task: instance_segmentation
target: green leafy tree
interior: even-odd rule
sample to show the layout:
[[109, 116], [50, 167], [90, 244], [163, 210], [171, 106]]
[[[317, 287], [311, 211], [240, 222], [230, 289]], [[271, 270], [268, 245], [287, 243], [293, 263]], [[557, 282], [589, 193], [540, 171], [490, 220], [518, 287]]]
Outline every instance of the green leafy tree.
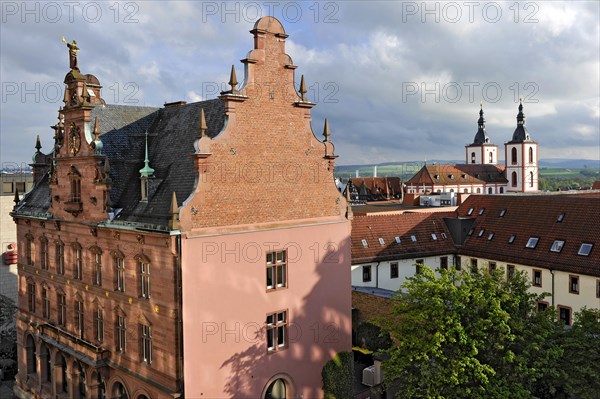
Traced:
[[322, 375], [324, 398], [327, 399], [338, 399], [353, 398], [353, 385], [354, 371], [353, 352], [340, 352], [325, 364], [322, 370]]
[[[390, 359], [385, 364], [386, 383], [399, 388], [398, 398], [531, 398], [530, 377], [534, 379], [535, 375], [530, 366], [534, 355], [526, 342], [528, 337], [541, 333], [540, 340], [547, 334], [531, 327], [537, 319], [543, 320], [551, 326], [555, 325], [548, 313], [536, 314], [534, 305], [538, 297], [528, 292], [528, 285], [521, 274], [506, 282], [501, 273], [458, 272], [454, 270], [438, 270], [439, 276], [424, 266], [422, 272], [409, 279], [404, 286], [406, 294], [397, 296], [394, 310], [401, 315], [401, 323], [389, 323], [387, 327], [399, 344], [389, 350]], [[549, 359], [554, 359], [556, 354], [552, 353]]]

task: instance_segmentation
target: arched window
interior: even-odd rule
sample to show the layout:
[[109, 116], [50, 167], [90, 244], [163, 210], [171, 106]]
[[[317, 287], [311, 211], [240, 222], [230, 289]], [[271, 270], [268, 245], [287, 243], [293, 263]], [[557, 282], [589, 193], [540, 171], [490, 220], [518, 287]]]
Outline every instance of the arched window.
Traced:
[[476, 190], [477, 194], [481, 193], [481, 188], [477, 188]]
[[71, 187], [69, 202], [73, 202], [77, 203], [81, 202], [81, 175], [77, 169], [72, 165], [70, 171], [68, 174], [70, 181], [70, 189]]
[[472, 152], [471, 155], [471, 163], [475, 163], [476, 161], [476, 156], [475, 152]]
[[92, 255], [93, 271], [92, 279], [94, 285], [98, 286], [102, 286], [102, 251], [98, 246], [94, 246], [89, 249]]
[[114, 269], [114, 275], [115, 291], [125, 292], [125, 278], [124, 261], [124, 257], [123, 253], [117, 250], [112, 252], [113, 257]]
[[516, 172], [512, 172], [511, 177], [511, 183], [513, 187], [516, 187], [517, 185], [517, 174]]
[[62, 389], [62, 392], [67, 393], [69, 392], [69, 386], [67, 376], [67, 363], [66, 359], [64, 355], [60, 354], [60, 360], [58, 363], [60, 366], [60, 389]]
[[488, 194], [492, 194], [493, 193], [493, 189], [494, 188], [490, 187], [488, 189]]
[[464, 193], [468, 193], [468, 189], [466, 187], [463, 191]]
[[43, 345], [42, 354], [44, 357], [45, 362], [44, 363], [45, 371], [43, 374], [43, 378], [45, 378], [45, 382], [47, 382], [51, 383], [52, 381], [52, 365], [51, 354], [49, 348], [45, 345]]
[[125, 388], [123, 384], [119, 382], [115, 382], [113, 386], [111, 394], [111, 398], [116, 399], [128, 399], [129, 397]]
[[265, 399], [287, 399], [287, 392], [285, 381], [281, 379], [278, 379], [270, 384], [265, 394]]
[[28, 333], [25, 344], [26, 348], [26, 360], [27, 374], [37, 374], [37, 355], [36, 346], [33, 337]]
[[504, 193], [504, 188], [502, 187], [500, 187], [500, 193]]
[[533, 172], [530, 172], [529, 181], [530, 179], [530, 187], [534, 187], [534, 176]]
[[32, 250], [33, 245], [33, 241], [34, 237], [31, 233], [27, 233], [25, 236], [25, 240], [26, 256], [26, 264], [29, 265], [33, 265], [33, 253], [32, 255], [33, 249]]
[[513, 164], [517, 164], [517, 151], [516, 147], [513, 147], [511, 150], [511, 163]]
[[139, 290], [139, 296], [146, 299], [150, 298], [151, 291], [150, 278], [150, 266], [151, 268], [150, 260], [146, 255], [140, 254], [135, 257], [138, 266]]
[[104, 324], [103, 309], [99, 307], [97, 307], [94, 311], [94, 337], [97, 342], [103, 342], [104, 334]]
[[494, 161], [494, 156], [493, 152], [490, 152], [489, 155], [489, 163], [493, 163]]
[[85, 376], [86, 378], [85, 371], [80, 363], [79, 365], [78, 363], [78, 370], [79, 374], [78, 383], [79, 398], [81, 399], [85, 399], [86, 397], [86, 389]]
[[81, 280], [82, 278], [83, 267], [83, 263], [82, 246], [77, 242], [72, 243], [73, 253], [73, 275], [74, 279]]
[[55, 249], [56, 263], [57, 273], [63, 275], [64, 275], [64, 243], [60, 240], [56, 240], [55, 243]]
[[533, 159], [533, 147], [529, 147], [529, 163], [533, 163], [534, 162]]

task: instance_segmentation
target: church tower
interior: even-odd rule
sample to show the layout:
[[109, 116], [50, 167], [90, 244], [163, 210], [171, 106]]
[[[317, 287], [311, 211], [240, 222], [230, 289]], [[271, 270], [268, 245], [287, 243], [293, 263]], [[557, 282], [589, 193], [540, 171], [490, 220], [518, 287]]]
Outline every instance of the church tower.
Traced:
[[474, 138], [473, 143], [466, 146], [466, 157], [465, 164], [489, 164], [496, 165], [498, 160], [498, 146], [492, 143], [486, 131], [484, 115], [482, 107], [481, 103], [478, 122], [478, 130]]
[[510, 141], [505, 144], [506, 177], [508, 181], [508, 186], [507, 191], [512, 192], [530, 192], [538, 190], [538, 143], [532, 140], [525, 126], [525, 116], [523, 112], [522, 100], [519, 105], [519, 112], [517, 116], [517, 126]]

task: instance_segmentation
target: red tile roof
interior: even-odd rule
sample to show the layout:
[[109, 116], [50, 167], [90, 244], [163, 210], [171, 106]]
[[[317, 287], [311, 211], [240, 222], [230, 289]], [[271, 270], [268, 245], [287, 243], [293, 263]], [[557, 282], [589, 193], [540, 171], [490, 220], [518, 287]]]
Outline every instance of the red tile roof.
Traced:
[[[358, 191], [364, 181], [366, 188], [370, 194], [375, 195], [392, 196], [401, 193], [402, 189], [402, 182], [400, 177], [366, 177], [360, 178], [351, 178], [352, 183], [356, 186]], [[386, 184], [387, 186], [387, 193], [386, 190]]]
[[[456, 251], [450, 234], [444, 222], [444, 217], [456, 217], [455, 212], [437, 212], [433, 213], [408, 213], [389, 215], [379, 215], [357, 216], [352, 220], [352, 238], [351, 251], [353, 264], [358, 264], [376, 261], [450, 254]], [[400, 237], [401, 243], [397, 245], [395, 237]], [[436, 234], [437, 240], [432, 239], [432, 233]], [[362, 243], [363, 239], [367, 241], [367, 248]], [[411, 240], [412, 234], [416, 239], [416, 243]], [[379, 238], [383, 238], [384, 244], [380, 244]], [[441, 232], [445, 234], [446, 239], [442, 238]]]
[[452, 165], [448, 164], [437, 164], [435, 165], [426, 165], [410, 179], [407, 181], [407, 185], [433, 185], [431, 184], [444, 185], [473, 184], [496, 183], [507, 183], [504, 173], [504, 166], [501, 165], [461, 164]]
[[[570, 195], [471, 195], [458, 209], [458, 217], [475, 218], [472, 235], [467, 238], [459, 252], [463, 255], [493, 259], [502, 261], [590, 275], [600, 276], [600, 197], [594, 197], [572, 194]], [[589, 256], [577, 255], [582, 243], [591, 243], [593, 247]], [[549, 251], [555, 240], [564, 240], [564, 245], [560, 253]], [[538, 237], [539, 241], [534, 249], [525, 248], [530, 237]], [[511, 235], [516, 235], [513, 244], [508, 242]], [[564, 214], [562, 221], [558, 222], [559, 214]], [[492, 239], [488, 240], [490, 232], [494, 234]], [[484, 232], [480, 238], [479, 233], [483, 228]], [[504, 217], [499, 216], [505, 210]], [[468, 214], [472, 207], [474, 212]], [[483, 214], [478, 214], [483, 208]]]

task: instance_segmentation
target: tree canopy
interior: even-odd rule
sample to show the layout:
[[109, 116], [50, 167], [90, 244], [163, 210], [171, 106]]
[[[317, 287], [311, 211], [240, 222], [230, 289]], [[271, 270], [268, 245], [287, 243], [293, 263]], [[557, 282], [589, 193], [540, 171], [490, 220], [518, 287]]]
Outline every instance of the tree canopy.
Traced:
[[389, 321], [386, 327], [398, 343], [386, 352], [391, 356], [384, 364], [386, 386], [395, 388], [401, 398], [568, 398], [572, 397], [587, 398], [597, 397], [600, 387], [600, 314], [598, 310], [584, 310], [578, 314], [572, 329], [567, 329], [558, 321], [553, 308], [538, 313], [536, 303], [542, 297], [528, 292], [529, 284], [523, 275], [519, 273], [507, 280], [502, 271], [492, 273], [473, 271], [438, 270], [437, 274], [424, 266], [421, 272], [406, 281], [403, 292], [395, 298], [394, 312], [401, 315], [401, 322]]

